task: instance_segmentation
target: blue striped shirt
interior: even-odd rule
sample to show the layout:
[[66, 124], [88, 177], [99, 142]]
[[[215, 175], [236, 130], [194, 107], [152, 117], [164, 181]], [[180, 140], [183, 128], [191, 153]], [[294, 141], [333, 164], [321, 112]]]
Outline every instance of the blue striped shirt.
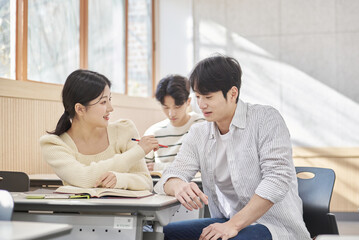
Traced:
[[[239, 202], [237, 211], [241, 210], [255, 194], [274, 203], [273, 207], [255, 222], [265, 225], [270, 231], [274, 240], [299, 239], [310, 239], [309, 233], [306, 228], [302, 215], [302, 202], [298, 194], [297, 178], [292, 157], [292, 150], [289, 132], [283, 119], [277, 110], [269, 106], [247, 104], [239, 100], [235, 114], [230, 125], [231, 137], [228, 143], [226, 154], [228, 163], [228, 170]], [[219, 208], [219, 203], [215, 188], [215, 169], [217, 141], [215, 132], [217, 126], [212, 122], [202, 122], [193, 126], [185, 137], [181, 148], [173, 163], [164, 172], [161, 179], [155, 187], [155, 192], [164, 194], [163, 185], [169, 178], [176, 177], [188, 182], [193, 178], [197, 171], [201, 171], [202, 177], [203, 191], [209, 198], [209, 208], [212, 217], [224, 217]]]

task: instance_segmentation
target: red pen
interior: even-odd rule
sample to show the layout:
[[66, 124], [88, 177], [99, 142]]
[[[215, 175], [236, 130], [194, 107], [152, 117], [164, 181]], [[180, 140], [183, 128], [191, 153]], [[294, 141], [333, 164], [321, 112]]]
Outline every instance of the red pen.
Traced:
[[[168, 146], [159, 144], [160, 147], [168, 148]], [[135, 141], [141, 141], [138, 139], [133, 138], [130, 140]]]

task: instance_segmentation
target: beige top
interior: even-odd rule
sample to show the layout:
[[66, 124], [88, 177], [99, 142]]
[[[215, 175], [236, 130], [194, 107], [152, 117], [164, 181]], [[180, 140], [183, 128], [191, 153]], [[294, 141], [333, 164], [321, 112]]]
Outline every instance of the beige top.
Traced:
[[135, 190], [152, 190], [153, 184], [144, 159], [145, 153], [143, 149], [135, 142], [130, 138], [138, 138], [139, 135], [135, 126], [131, 120], [120, 120], [109, 124], [107, 131], [108, 131], [109, 145], [105, 151], [94, 155], [86, 155], [79, 153], [75, 143], [70, 136], [66, 133], [59, 136], [52, 134], [43, 135], [40, 139], [40, 143], [44, 159], [52, 168], [55, 172], [63, 181], [65, 185], [71, 185], [86, 188], [94, 187], [97, 180], [105, 173], [110, 171], [116, 175], [117, 181], [115, 188]]

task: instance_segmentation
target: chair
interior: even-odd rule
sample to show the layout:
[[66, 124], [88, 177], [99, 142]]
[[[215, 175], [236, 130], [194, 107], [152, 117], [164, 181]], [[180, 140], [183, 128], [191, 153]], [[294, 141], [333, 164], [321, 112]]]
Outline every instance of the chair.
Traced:
[[11, 195], [8, 191], [4, 190], [0, 190], [0, 220], [3, 221], [10, 221], [12, 216], [14, 204], [13, 199]]
[[[332, 169], [311, 167], [296, 167], [296, 171], [298, 179], [298, 191], [303, 203], [303, 217], [307, 228], [312, 238], [322, 234], [339, 234], [337, 225], [335, 215], [329, 212], [331, 198], [335, 180], [335, 173]], [[315, 174], [313, 178], [306, 179], [298, 177], [298, 174], [303, 172], [307, 172]]]
[[0, 189], [3, 189], [12, 192], [22, 192], [29, 191], [30, 186], [30, 182], [29, 178], [27, 174], [23, 172], [5, 171], [0, 171]]

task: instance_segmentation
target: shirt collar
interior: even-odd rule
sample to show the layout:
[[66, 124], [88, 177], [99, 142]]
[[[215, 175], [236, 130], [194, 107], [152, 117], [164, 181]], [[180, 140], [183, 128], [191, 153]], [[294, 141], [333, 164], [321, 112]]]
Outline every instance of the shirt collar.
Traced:
[[[245, 103], [240, 99], [238, 99], [238, 101], [234, 116], [230, 125], [230, 129], [234, 128], [231, 126], [239, 127], [237, 128], [243, 129], [246, 127], [247, 113], [247, 109], [248, 107], [246, 103]], [[214, 140], [216, 131], [216, 126], [215, 122], [209, 122], [210, 126], [210, 133], [209, 138]]]
[[243, 129], [246, 127], [247, 117], [247, 107], [248, 107], [246, 103], [245, 103], [240, 99], [238, 99], [238, 101], [235, 113], [231, 123], [231, 125], [233, 125], [241, 129]]

